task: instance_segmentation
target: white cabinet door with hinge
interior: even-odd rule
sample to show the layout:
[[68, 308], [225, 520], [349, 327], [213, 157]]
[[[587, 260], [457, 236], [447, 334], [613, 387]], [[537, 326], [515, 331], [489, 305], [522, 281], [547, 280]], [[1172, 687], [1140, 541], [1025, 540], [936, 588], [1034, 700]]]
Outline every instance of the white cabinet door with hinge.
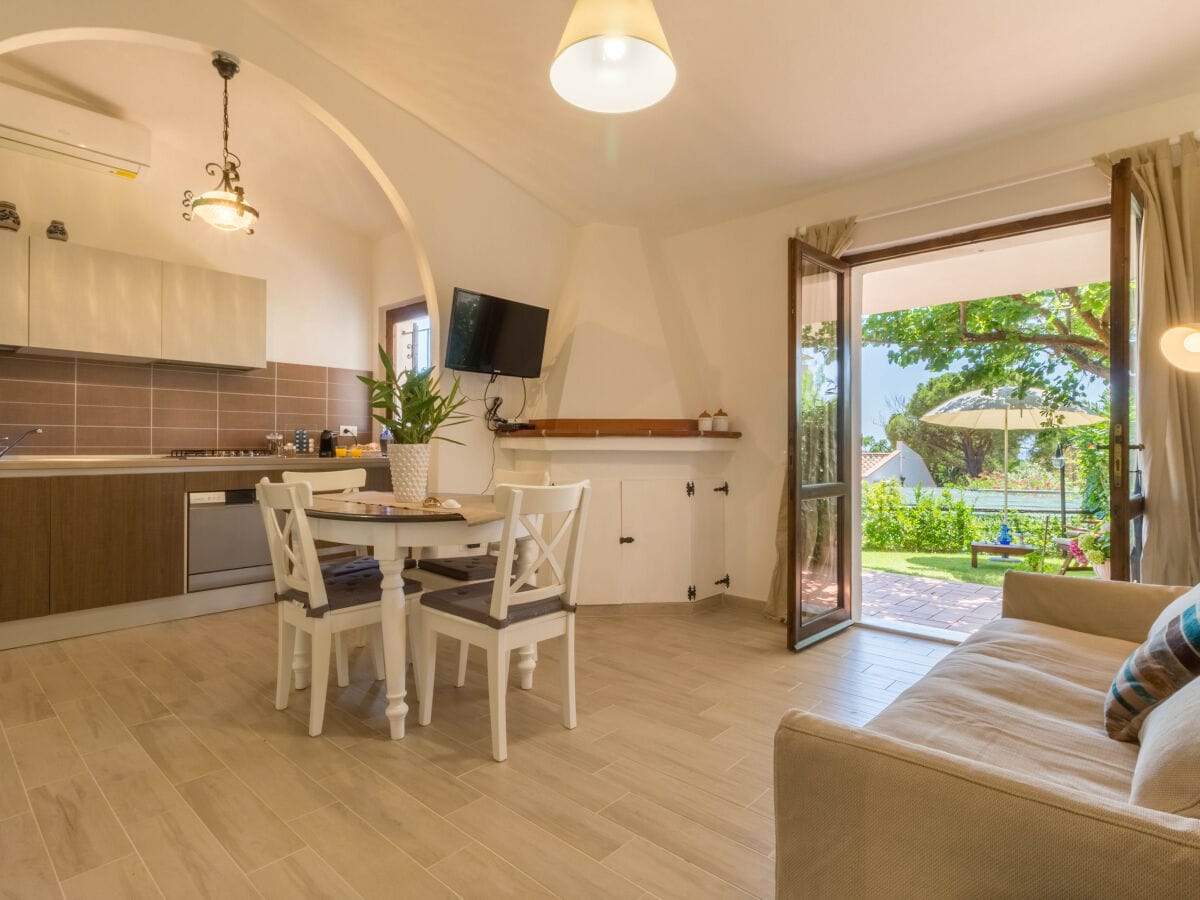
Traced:
[[0, 231], [0, 345], [15, 346], [24, 346], [28, 344], [29, 330], [29, 237], [7, 231]]
[[266, 360], [266, 281], [208, 269], [167, 262], [163, 264], [162, 358], [175, 361], [248, 368], [262, 368]]
[[29, 340], [30, 347], [152, 359], [160, 358], [162, 343], [162, 261], [57, 241], [35, 238], [30, 241]]
[[621, 481], [622, 537], [626, 542], [621, 544], [621, 603], [687, 602], [692, 573], [691, 499], [687, 493], [687, 479], [651, 479]]
[[[579, 604], [608, 605], [621, 603], [621, 570], [623, 545], [618, 542], [622, 534], [621, 481], [614, 479], [592, 479], [588, 515], [584, 531], [584, 544], [580, 562]], [[551, 523], [552, 528], [557, 528], [558, 523]]]
[[723, 593], [728, 589], [724, 581], [727, 575], [725, 556], [725, 516], [728, 482], [723, 478], [699, 478], [694, 480], [695, 493], [692, 499], [692, 545], [691, 549], [692, 565], [692, 583], [696, 588], [696, 599], [701, 599]]

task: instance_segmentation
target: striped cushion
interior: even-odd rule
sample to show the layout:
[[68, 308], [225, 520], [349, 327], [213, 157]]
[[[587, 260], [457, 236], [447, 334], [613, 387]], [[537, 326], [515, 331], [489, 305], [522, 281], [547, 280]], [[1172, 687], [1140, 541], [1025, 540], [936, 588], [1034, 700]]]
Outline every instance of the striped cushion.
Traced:
[[1108, 736], [1121, 741], [1138, 741], [1142, 724], [1151, 709], [1200, 674], [1200, 600], [1184, 608], [1161, 629], [1151, 629], [1148, 639], [1131, 654], [1115, 677], [1105, 704], [1105, 725]]

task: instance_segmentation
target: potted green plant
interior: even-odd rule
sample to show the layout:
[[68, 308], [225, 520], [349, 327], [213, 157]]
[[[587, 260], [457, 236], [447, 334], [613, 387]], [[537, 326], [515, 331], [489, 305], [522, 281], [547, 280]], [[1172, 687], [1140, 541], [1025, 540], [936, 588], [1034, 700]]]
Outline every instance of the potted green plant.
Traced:
[[443, 396], [440, 390], [440, 379], [434, 377], [432, 367], [418, 371], [404, 370], [398, 373], [384, 347], [379, 346], [379, 354], [384, 377], [357, 376], [369, 387], [374, 419], [391, 432], [393, 442], [388, 452], [393, 491], [397, 502], [420, 503], [427, 497], [427, 490], [431, 440], [443, 440], [458, 444], [462, 443], [438, 434], [440, 429], [460, 424], [470, 417], [459, 412], [468, 400], [461, 392], [459, 378], [455, 377], [451, 390]]
[[1097, 577], [1106, 580], [1111, 577], [1111, 540], [1108, 522], [1100, 526], [1099, 531], [1080, 534], [1070, 542], [1069, 549], [1072, 555], [1078, 562], [1091, 565]]

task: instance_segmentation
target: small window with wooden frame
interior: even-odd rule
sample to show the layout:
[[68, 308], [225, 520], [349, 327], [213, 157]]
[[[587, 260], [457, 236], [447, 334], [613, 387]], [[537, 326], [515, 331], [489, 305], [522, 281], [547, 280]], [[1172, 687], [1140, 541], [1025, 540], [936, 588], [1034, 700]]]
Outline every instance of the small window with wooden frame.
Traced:
[[432, 366], [431, 339], [431, 322], [426, 301], [422, 298], [417, 298], [404, 304], [387, 310], [385, 314], [386, 340], [386, 349], [397, 369], [419, 371]]

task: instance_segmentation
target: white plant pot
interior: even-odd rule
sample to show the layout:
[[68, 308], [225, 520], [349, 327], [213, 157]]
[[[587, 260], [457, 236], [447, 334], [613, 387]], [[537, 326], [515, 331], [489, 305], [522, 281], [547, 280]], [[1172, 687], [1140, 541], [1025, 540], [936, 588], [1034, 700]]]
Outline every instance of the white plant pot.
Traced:
[[428, 497], [428, 478], [431, 448], [430, 444], [391, 444], [388, 450], [388, 458], [391, 475], [393, 493], [397, 502], [404, 503], [421, 503]]
[[1111, 580], [1111, 560], [1100, 564], [1093, 564], [1092, 567], [1097, 578], [1103, 580]]

